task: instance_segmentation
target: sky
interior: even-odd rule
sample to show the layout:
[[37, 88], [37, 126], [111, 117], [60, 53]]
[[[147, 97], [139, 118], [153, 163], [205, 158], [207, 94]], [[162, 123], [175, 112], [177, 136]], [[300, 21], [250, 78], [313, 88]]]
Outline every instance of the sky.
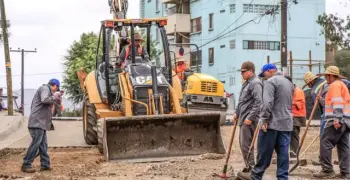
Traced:
[[[9, 46], [13, 49], [22, 48], [28, 50], [33, 50], [37, 47], [37, 53], [27, 53], [25, 56], [25, 89], [37, 89], [40, 85], [45, 84], [52, 78], [56, 78], [62, 81], [62, 59], [73, 42], [79, 39], [82, 33], [91, 31], [98, 32], [100, 25], [100, 21], [104, 19], [110, 19], [112, 16], [109, 11], [108, 0], [100, 1], [102, 0], [61, 0], [57, 1], [41, 0], [5, 0], [5, 4], [7, 19], [10, 20], [11, 26], [9, 29], [11, 36], [9, 40]], [[21, 57], [20, 53], [11, 52], [13, 90], [18, 90], [21, 86]], [[344, 4], [347, 0], [326, 0], [326, 13], [333, 13], [338, 12], [343, 18], [349, 10], [350, 3]], [[6, 87], [6, 78], [4, 54], [3, 46], [0, 44], [0, 87]], [[129, 0], [129, 7], [128, 18], [139, 18], [139, 0]], [[339, 5], [339, 1], [344, 2]]]

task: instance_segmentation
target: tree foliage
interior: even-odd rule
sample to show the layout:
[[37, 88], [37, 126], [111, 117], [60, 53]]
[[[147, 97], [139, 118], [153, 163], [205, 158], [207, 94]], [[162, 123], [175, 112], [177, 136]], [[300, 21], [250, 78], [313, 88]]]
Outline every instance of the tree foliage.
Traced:
[[[83, 99], [83, 91], [81, 90], [79, 80], [76, 73], [82, 68], [88, 73], [89, 73], [95, 69], [96, 55], [96, 50], [98, 42], [98, 34], [91, 32], [87, 33], [83, 33], [78, 41], [74, 41], [68, 50], [66, 55], [63, 57], [64, 74], [62, 86], [69, 99], [73, 101], [73, 103], [80, 103]], [[151, 39], [151, 50], [150, 55], [154, 61], [159, 61], [159, 57], [160, 51], [155, 48], [159, 44], [155, 41]], [[113, 35], [111, 42], [111, 49], [114, 49], [115, 41]], [[102, 53], [99, 53], [100, 56], [99, 59], [102, 59]], [[146, 39], [146, 35], [142, 34], [144, 39]], [[100, 46], [100, 52], [102, 52], [102, 46]]]
[[98, 41], [98, 34], [92, 32], [88, 33], [83, 33], [80, 37], [80, 41], [74, 41], [68, 50], [67, 54], [63, 60], [64, 72], [63, 83], [62, 87], [69, 98], [71, 100], [75, 103], [81, 102], [83, 97], [83, 92], [80, 87], [79, 80], [76, 73], [82, 68], [88, 73], [95, 69], [96, 49]]
[[323, 27], [323, 29], [321, 32], [321, 34], [325, 35], [327, 42], [327, 43], [331, 48], [335, 48], [339, 47], [343, 49], [349, 49], [350, 47], [350, 32], [349, 34], [350, 28], [350, 16], [347, 16], [346, 19], [341, 18], [336, 15], [331, 14], [327, 15], [328, 14], [323, 14], [318, 17], [317, 23]]
[[340, 70], [342, 75], [343, 75], [349, 79], [350, 79], [350, 50], [342, 50], [338, 51], [335, 57], [335, 64]]

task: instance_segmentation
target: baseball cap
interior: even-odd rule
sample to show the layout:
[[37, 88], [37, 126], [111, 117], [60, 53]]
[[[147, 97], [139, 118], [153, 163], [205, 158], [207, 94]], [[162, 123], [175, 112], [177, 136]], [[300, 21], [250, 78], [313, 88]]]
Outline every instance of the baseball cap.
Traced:
[[251, 71], [255, 72], [255, 66], [252, 62], [248, 61], [244, 62], [241, 66], [241, 72], [244, 71], [253, 70]]
[[275, 65], [271, 63], [267, 63], [269, 64], [266, 64], [263, 66], [261, 71], [262, 71], [259, 75], [259, 77], [264, 77], [264, 72], [269, 71], [267, 70], [277, 69]]
[[61, 91], [60, 90], [59, 86], [60, 88], [60, 84], [59, 80], [55, 79], [52, 79], [48, 82], [51, 84], [53, 84], [57, 86], [58, 87], [57, 91]]

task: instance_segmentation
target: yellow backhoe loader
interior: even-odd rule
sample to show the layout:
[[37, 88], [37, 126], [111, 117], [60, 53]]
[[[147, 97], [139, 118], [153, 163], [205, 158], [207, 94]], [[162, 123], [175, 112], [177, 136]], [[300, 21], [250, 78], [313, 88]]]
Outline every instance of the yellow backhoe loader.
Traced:
[[[215, 153], [224, 154], [225, 150], [220, 131], [220, 112], [214, 111], [195, 113], [190, 113], [180, 104], [183, 96], [181, 83], [172, 68], [168, 42], [164, 26], [168, 23], [166, 18], [152, 18], [150, 19], [115, 19], [102, 21], [98, 45], [97, 45], [95, 70], [87, 74], [82, 70], [77, 73], [82, 88], [85, 92], [83, 107], [83, 129], [85, 141], [89, 144], [98, 144], [99, 151], [104, 154], [105, 160], [124, 160], [147, 161], [151, 159], [184, 156], [199, 155], [205, 153]], [[123, 38], [118, 38], [118, 58], [120, 50], [127, 46], [134, 47], [135, 43], [134, 33], [136, 28], [147, 33], [146, 48], [150, 55], [150, 33], [152, 25], [160, 31], [160, 40], [163, 45], [160, 59], [164, 60], [163, 66], [157, 67], [153, 65], [136, 52], [137, 48], [131, 48], [130, 56], [125, 59], [125, 67], [114, 66], [112, 54], [111, 39], [113, 33], [119, 34], [124, 30], [130, 28], [130, 41]], [[149, 57], [155, 59], [160, 57]]]

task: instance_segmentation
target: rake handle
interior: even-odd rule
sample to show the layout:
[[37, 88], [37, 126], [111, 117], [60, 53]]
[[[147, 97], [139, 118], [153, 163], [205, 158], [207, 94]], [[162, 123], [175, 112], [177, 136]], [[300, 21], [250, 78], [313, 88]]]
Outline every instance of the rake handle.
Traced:
[[231, 152], [233, 142], [237, 126], [238, 122], [237, 123], [238, 119], [236, 117], [234, 120], [234, 126], [232, 132], [232, 133], [229, 144], [228, 152], [226, 154], [225, 160], [225, 164], [223, 170], [224, 175], [227, 171], [227, 167]]

